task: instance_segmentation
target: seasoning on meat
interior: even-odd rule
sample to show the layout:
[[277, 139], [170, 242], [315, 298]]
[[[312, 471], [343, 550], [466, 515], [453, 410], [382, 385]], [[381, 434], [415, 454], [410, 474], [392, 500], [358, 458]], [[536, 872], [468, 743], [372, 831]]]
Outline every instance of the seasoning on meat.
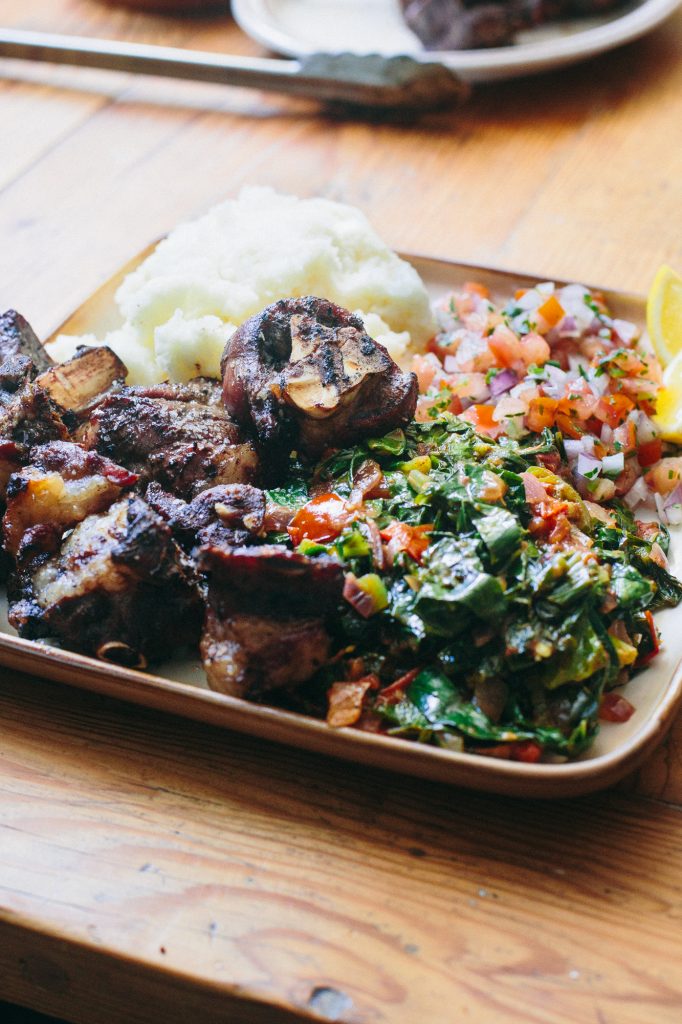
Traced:
[[142, 486], [154, 480], [173, 494], [184, 499], [190, 499], [202, 491], [218, 484], [247, 483], [255, 479], [258, 472], [258, 457], [254, 445], [226, 412], [221, 402], [219, 385], [214, 381], [200, 379], [184, 385], [157, 385], [150, 387], [124, 387], [103, 400], [93, 412], [82, 438], [86, 445], [115, 460], [139, 475]]

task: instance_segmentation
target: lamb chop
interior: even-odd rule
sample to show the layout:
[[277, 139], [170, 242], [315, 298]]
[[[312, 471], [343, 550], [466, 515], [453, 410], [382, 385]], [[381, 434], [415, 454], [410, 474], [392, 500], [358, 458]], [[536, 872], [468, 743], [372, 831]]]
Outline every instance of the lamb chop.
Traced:
[[81, 436], [85, 445], [121, 463], [139, 475], [142, 486], [155, 481], [174, 495], [189, 500], [204, 490], [219, 484], [248, 483], [256, 478], [258, 471], [258, 456], [254, 446], [228, 415], [221, 402], [220, 387], [217, 382], [199, 378], [184, 385], [162, 384], [151, 387], [124, 387], [99, 402]]
[[402, 373], [384, 348], [368, 336], [360, 318], [327, 300], [309, 297], [279, 300], [245, 322], [228, 340], [221, 362], [224, 401], [227, 411], [240, 423], [254, 431], [272, 468], [293, 448], [314, 457], [330, 446], [343, 447], [370, 435], [382, 434], [407, 422], [414, 414], [418, 390], [415, 375]]
[[[176, 646], [197, 643], [203, 607], [169, 528], [141, 498], [130, 494], [111, 504], [105, 512], [88, 515], [64, 538], [54, 553], [23, 545], [21, 569], [9, 577], [9, 621], [23, 637], [55, 640], [67, 648], [131, 667], [144, 668], [149, 663], [167, 658]], [[55, 543], [50, 534], [48, 547]]]
[[343, 586], [343, 572], [340, 564], [329, 557], [310, 558], [277, 545], [231, 548], [209, 544], [202, 548], [199, 563], [209, 580], [206, 618], [200, 646], [201, 654], [211, 689], [227, 694], [253, 699], [270, 690], [297, 685], [308, 680], [328, 659], [332, 644], [325, 617], [340, 603]]

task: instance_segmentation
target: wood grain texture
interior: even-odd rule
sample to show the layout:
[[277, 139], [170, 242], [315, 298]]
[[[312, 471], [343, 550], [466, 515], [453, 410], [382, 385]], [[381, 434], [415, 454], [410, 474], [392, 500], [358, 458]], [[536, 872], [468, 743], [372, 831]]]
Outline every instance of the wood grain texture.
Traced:
[[[681, 1016], [682, 719], [659, 752], [616, 792], [569, 803], [543, 804], [480, 796], [335, 762], [90, 696], [0, 669], [0, 996], [85, 1024], [206, 1021], [269, 1024], [314, 1018], [368, 1024], [537, 1021], [541, 1024], [668, 1024]], [[0, 63], [0, 305], [18, 307], [46, 334], [128, 258], [175, 223], [250, 183], [344, 200], [364, 208], [387, 241], [399, 248], [644, 291], [660, 261], [682, 267], [682, 12], [646, 40], [574, 68], [535, 79], [480, 87], [466, 108], [411, 124], [398, 120], [341, 120], [309, 103], [235, 90], [9, 62]], [[258, 53], [227, 17], [201, 21], [164, 20], [88, 0], [2, 0], [2, 19], [7, 25]]]
[[[0, 687], [0, 709], [12, 716], [3, 733], [2, 832], [3, 892], [13, 895], [8, 925], [19, 926], [39, 916], [43, 933], [61, 940], [53, 956], [41, 947], [44, 1008], [66, 1012], [86, 996], [93, 950], [107, 950], [109, 962], [134, 950], [135, 968], [126, 972], [127, 989], [145, 996], [151, 967], [175, 979], [168, 993], [157, 992], [159, 1019], [184, 1019], [172, 1008], [178, 992], [215, 983], [228, 992], [236, 985], [266, 1002], [281, 1000], [305, 1013], [316, 990], [333, 989], [348, 1000], [342, 1019], [357, 1022], [475, 1019], [553, 1023], [599, 1018], [621, 1024], [678, 1020], [681, 985], [679, 810], [615, 794], [547, 805], [483, 797], [336, 763], [211, 729], [15, 676]], [[2, 995], [21, 998], [21, 964], [33, 942], [1, 944], [14, 986]], [[148, 999], [130, 999], [130, 1021], [148, 1021]], [[106, 985], [89, 993], [89, 1003], [115, 998]]]

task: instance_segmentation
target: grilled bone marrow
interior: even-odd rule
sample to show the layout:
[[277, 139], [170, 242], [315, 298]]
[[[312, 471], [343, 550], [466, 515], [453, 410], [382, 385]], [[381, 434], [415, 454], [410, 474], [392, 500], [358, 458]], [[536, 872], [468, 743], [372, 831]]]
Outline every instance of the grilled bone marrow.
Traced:
[[175, 496], [189, 501], [202, 491], [219, 484], [251, 483], [258, 474], [258, 456], [254, 446], [222, 406], [219, 383], [199, 378], [184, 385], [164, 384], [148, 387], [124, 387], [102, 400], [93, 411], [81, 437], [85, 445], [122, 464], [139, 475], [142, 486], [154, 482]]
[[327, 300], [309, 296], [279, 300], [245, 322], [228, 340], [221, 360], [225, 409], [239, 422], [254, 431], [269, 462], [294, 448], [313, 457], [328, 447], [348, 446], [367, 436], [381, 434], [406, 423], [414, 415], [418, 389], [415, 375], [401, 372], [384, 347], [368, 336], [360, 318]]
[[113, 503], [105, 512], [87, 516], [68, 535], [54, 554], [37, 555], [20, 571], [10, 576], [8, 619], [23, 637], [51, 639], [66, 648], [139, 669], [168, 657], [174, 647], [198, 642], [202, 606], [169, 528], [143, 500], [131, 494]]
[[297, 685], [308, 680], [329, 658], [331, 642], [325, 618], [340, 603], [343, 586], [343, 570], [334, 559], [322, 556], [313, 559], [278, 545], [229, 548], [207, 544], [201, 551], [199, 565], [209, 579], [206, 617], [199, 650], [211, 689], [234, 696], [253, 699], [270, 690]]

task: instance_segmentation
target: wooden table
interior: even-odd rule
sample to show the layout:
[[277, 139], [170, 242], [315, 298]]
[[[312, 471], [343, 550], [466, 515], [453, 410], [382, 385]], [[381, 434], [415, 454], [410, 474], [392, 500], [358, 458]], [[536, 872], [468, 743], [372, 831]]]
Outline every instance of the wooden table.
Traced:
[[[276, 1024], [315, 1017], [358, 1024], [452, 1024], [459, 1021], [624, 1024], [676, 1024], [682, 1018], [682, 720], [655, 758], [616, 791], [572, 802], [540, 803], [481, 796], [335, 762], [99, 698], [0, 669], [0, 996], [83, 1024], [169, 1022]], [[179, 220], [251, 182], [348, 201], [364, 208], [387, 241], [399, 248], [644, 291], [661, 261], [682, 267], [682, 16], [681, 12], [649, 38], [579, 67], [542, 77], [479, 89], [465, 109], [415, 123], [334, 120], [310, 103], [219, 88], [6, 62], [0, 66], [0, 305], [19, 307], [41, 332], [50, 331], [123, 261]], [[3, 0], [5, 24], [257, 53], [228, 18], [201, 23], [137, 16], [87, 0]]]

